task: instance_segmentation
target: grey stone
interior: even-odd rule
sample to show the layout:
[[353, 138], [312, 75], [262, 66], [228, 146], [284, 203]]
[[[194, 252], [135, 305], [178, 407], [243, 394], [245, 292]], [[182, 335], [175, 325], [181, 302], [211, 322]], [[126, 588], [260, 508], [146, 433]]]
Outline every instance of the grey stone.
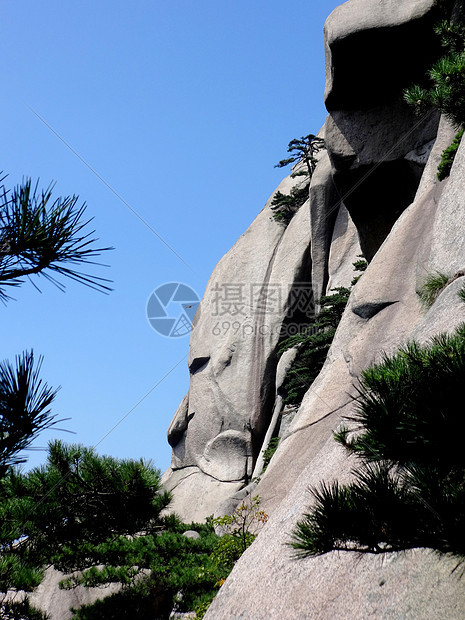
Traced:
[[251, 477], [252, 471], [252, 462], [253, 458], [250, 433], [232, 430], [227, 430], [214, 437], [206, 444], [203, 455], [199, 458], [199, 467], [206, 474], [221, 481], [227, 482], [242, 481]]
[[212, 515], [219, 504], [225, 501], [244, 486], [242, 482], [222, 482], [204, 473], [196, 466], [173, 470], [167, 470], [162, 478], [163, 486], [174, 495], [167, 512], [177, 514], [184, 522], [203, 522], [207, 516]]
[[188, 425], [188, 394], [183, 399], [171, 422], [167, 432], [168, 443], [173, 447], [180, 441]]
[[358, 168], [405, 158], [413, 166], [418, 166], [422, 170], [426, 162], [433, 140], [436, 136], [439, 119], [439, 115], [433, 112], [419, 119], [411, 108], [400, 99], [393, 102], [380, 102], [378, 106], [365, 110], [335, 110], [328, 116], [325, 126], [325, 139], [330, 159], [334, 170], [338, 171]]
[[443, 151], [451, 144], [457, 132], [457, 128], [453, 127], [445, 117], [441, 117], [435, 141], [429, 156], [417, 191], [416, 198], [417, 198], [425, 191], [429, 190], [433, 186], [437, 184], [437, 171]]
[[356, 228], [345, 206], [341, 204], [335, 223], [329, 252], [328, 267], [329, 277], [326, 294], [329, 294], [331, 290], [337, 287], [344, 287], [349, 288], [354, 277], [361, 274], [354, 271], [353, 263], [357, 260], [361, 254], [361, 249]]
[[465, 195], [463, 184], [465, 165], [465, 144], [463, 140], [460, 145], [452, 167], [450, 176], [444, 183], [445, 187], [439, 199], [439, 204], [433, 226], [433, 235], [431, 249], [431, 255], [427, 269], [428, 273], [438, 272], [446, 274], [453, 274], [465, 268], [465, 236], [459, 223], [463, 222], [465, 218]]
[[315, 300], [318, 301], [325, 291], [328, 280], [328, 260], [334, 224], [340, 208], [339, 197], [332, 175], [329, 153], [325, 151], [320, 154], [320, 159], [311, 180], [310, 191], [311, 256], [312, 272], [311, 277]]
[[[293, 417], [290, 423], [281, 423], [279, 448], [252, 493], [262, 497], [261, 508], [272, 517], [254, 543], [240, 559], [207, 613], [206, 619], [316, 618], [320, 620], [373, 618], [425, 620], [439, 617], [457, 619], [465, 617], [464, 585], [453, 571], [457, 561], [422, 549], [380, 556], [329, 553], [317, 558], [295, 561], [288, 544], [295, 524], [313, 502], [308, 487], [331, 481], [348, 482], [356, 462], [334, 440], [332, 434], [344, 417], [352, 414], [360, 372], [412, 339], [425, 342], [437, 334], [455, 329], [465, 318], [465, 305], [456, 294], [465, 282], [465, 275], [450, 282], [427, 312], [422, 309], [416, 292], [423, 276], [435, 269], [452, 276], [464, 269], [465, 145], [461, 145], [449, 179], [439, 184], [435, 175], [440, 154], [453, 138], [452, 128], [442, 120], [436, 137], [437, 118], [433, 116], [418, 124], [399, 100], [402, 88], [423, 74], [437, 48], [432, 43], [432, 27], [439, 3], [435, 0], [381, 1], [351, 0], [336, 9], [325, 26], [328, 59], [327, 102], [332, 115], [326, 126], [327, 152], [316, 170], [310, 204], [313, 288], [319, 293], [354, 276], [351, 263], [362, 249], [371, 263], [353, 290], [323, 368], [305, 396], [299, 410], [279, 415]], [[271, 432], [274, 422], [270, 420], [274, 384], [282, 382], [281, 368], [278, 373], [270, 341], [259, 356], [239, 341], [222, 354], [220, 365], [214, 353], [200, 348], [200, 339], [192, 357], [212, 356], [206, 367], [194, 375], [189, 396], [200, 402], [195, 390], [205, 394], [204, 400], [223, 404], [223, 424], [201, 442], [198, 458], [182, 460], [196, 465], [170, 474], [186, 508], [192, 506], [194, 491], [203, 487], [205, 474], [199, 470], [209, 440], [230, 429], [247, 434], [247, 428], [233, 426], [232, 419], [247, 420], [227, 407], [233, 388], [247, 399], [248, 408], [256, 412], [257, 390], [270, 391], [269, 407], [261, 406], [261, 418], [249, 417], [253, 445], [254, 429]], [[285, 270], [275, 271], [285, 244], [289, 253], [296, 239], [287, 231], [280, 241], [270, 237], [275, 258], [271, 271], [283, 282]], [[245, 491], [238, 488], [227, 497], [224, 482], [220, 484], [217, 504], [232, 511]], [[343, 202], [334, 209], [335, 222], [329, 223], [331, 180], [329, 161]], [[187, 456], [194, 451], [186, 450], [200, 408], [192, 407], [194, 415], [178, 444]], [[305, 253], [299, 245], [293, 273], [302, 268]], [[362, 190], [344, 194], [369, 173]], [[261, 368], [267, 358], [270, 375], [252, 368], [251, 359]], [[254, 388], [244, 380], [244, 372], [254, 373]], [[246, 272], [248, 259], [256, 260], [251, 247], [242, 266]], [[229, 384], [219, 377], [231, 370]], [[259, 244], [251, 229], [250, 244]], [[193, 384], [204, 374], [206, 383]], [[242, 355], [240, 364], [233, 366], [237, 355]]]
[[[263, 498], [261, 507], [271, 516], [270, 521], [238, 563], [212, 605], [207, 618], [259, 618], [277, 617], [296, 618], [307, 617], [328, 620], [338, 617], [354, 619], [369, 617], [426, 619], [432, 617], [461, 618], [465, 613], [461, 581], [450, 573], [456, 563], [423, 550], [380, 557], [333, 553], [303, 561], [293, 559], [288, 544], [294, 526], [311, 502], [308, 486], [331, 480], [348, 481], [354, 463], [333, 439], [331, 434], [343, 417], [351, 414], [357, 381], [362, 369], [395, 350], [414, 336], [430, 337], [448, 323], [452, 326], [459, 323], [465, 310], [456, 294], [463, 278], [458, 279], [445, 289], [427, 315], [421, 309], [416, 292], [417, 262], [431, 242], [432, 224], [437, 207], [435, 187], [430, 187], [402, 214], [354, 290], [335, 337], [323, 370], [307, 393], [297, 414], [255, 491]], [[380, 311], [368, 318], [362, 318], [353, 312], [354, 308], [370, 307], [370, 303]]]
[[193, 530], [188, 530], [183, 533], [183, 535], [187, 538], [188, 538], [196, 540], [200, 538], [200, 535], [197, 531]]
[[276, 374], [275, 387], [277, 394], [285, 379], [287, 374], [293, 363], [298, 351], [298, 347], [292, 347], [283, 352], [283, 353], [280, 357], [279, 361], [277, 365]]

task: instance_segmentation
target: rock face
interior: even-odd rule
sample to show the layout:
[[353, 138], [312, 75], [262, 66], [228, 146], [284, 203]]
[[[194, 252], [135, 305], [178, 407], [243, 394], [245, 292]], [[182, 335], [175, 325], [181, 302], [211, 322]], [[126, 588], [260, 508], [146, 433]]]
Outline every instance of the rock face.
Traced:
[[[465, 321], [465, 306], [456, 294], [465, 282], [465, 144], [460, 147], [449, 179], [439, 183], [435, 174], [441, 152], [452, 140], [455, 130], [434, 112], [417, 119], [402, 101], [402, 89], [420, 78], [439, 50], [432, 34], [434, 23], [460, 6], [437, 0], [350, 0], [333, 11], [325, 26], [327, 84], [325, 96], [329, 114], [324, 130], [327, 150], [321, 157], [312, 180], [309, 203], [301, 209], [284, 232], [270, 220], [269, 203], [214, 272], [198, 314], [191, 342], [191, 387], [169, 430], [174, 462], [165, 477], [175, 496], [175, 509], [191, 519], [218, 510], [230, 510], [250, 492], [260, 495], [270, 519], [250, 549], [239, 561], [206, 614], [208, 619], [316, 618], [320, 620], [373, 618], [465, 618], [464, 583], [452, 571], [456, 563], [423, 549], [386, 556], [336, 554], [296, 561], [287, 545], [294, 525], [312, 501], [306, 488], [323, 480], [349, 480], [352, 462], [331, 437], [344, 415], [350, 414], [360, 371], [412, 338], [422, 342]], [[281, 426], [279, 447], [257, 486], [248, 482], [263, 446], [263, 437], [278, 433], [270, 422], [278, 404], [279, 390], [287, 360], [278, 363], [276, 330], [288, 324], [284, 299], [299, 280], [309, 283], [316, 298], [337, 286], [348, 286], [354, 274], [352, 264], [362, 250], [370, 265], [353, 290], [325, 364], [291, 422]], [[258, 317], [250, 301], [239, 326], [254, 326], [247, 338], [243, 331], [215, 336], [212, 328], [218, 282], [249, 285], [256, 283], [269, 304], [274, 304], [270, 283], [279, 283], [285, 292], [278, 311]], [[436, 270], [452, 278], [428, 312], [423, 311], [416, 293], [426, 276]], [[202, 498], [194, 510], [188, 507], [194, 496]], [[291, 179], [286, 179], [279, 190], [289, 191]]]

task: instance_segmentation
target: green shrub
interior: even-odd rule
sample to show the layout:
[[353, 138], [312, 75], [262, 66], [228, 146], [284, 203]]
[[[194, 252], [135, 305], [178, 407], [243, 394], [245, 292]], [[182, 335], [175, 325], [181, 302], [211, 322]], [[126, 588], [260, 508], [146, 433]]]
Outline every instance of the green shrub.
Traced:
[[419, 114], [423, 114], [432, 108], [444, 113], [451, 122], [459, 128], [465, 125], [465, 26], [444, 21], [436, 26], [435, 31], [440, 37], [446, 53], [434, 64], [428, 74], [429, 82], [425, 87], [416, 85], [404, 91], [404, 97], [407, 102], [415, 107]]
[[438, 167], [437, 176], [439, 182], [449, 176], [453, 162], [455, 158], [458, 149], [463, 135], [464, 130], [462, 128], [456, 135], [453, 141], [450, 146], [445, 149], [442, 154], [440, 163]]
[[309, 183], [306, 183], [302, 186], [297, 186], [291, 189], [290, 194], [284, 194], [279, 191], [277, 191], [271, 202], [271, 208], [273, 212], [272, 218], [276, 221], [282, 223], [287, 226], [292, 218], [300, 207], [306, 202], [309, 196]]
[[354, 276], [354, 277], [351, 282], [351, 286], [354, 286], [358, 281], [366, 270], [368, 266], [368, 262], [366, 260], [363, 256], [363, 253], [362, 255], [358, 255], [358, 260], [356, 260], [353, 264], [354, 270], [356, 271], [363, 272], [358, 275], [359, 276]]
[[431, 307], [439, 295], [441, 293], [451, 280], [451, 277], [443, 273], [437, 272], [428, 275], [418, 291], [418, 295], [421, 303], [424, 308], [427, 309]]
[[263, 452], [263, 459], [264, 465], [261, 473], [263, 474], [266, 470], [272, 458], [278, 447], [280, 437], [272, 437], [267, 447]]
[[332, 295], [324, 296], [320, 299], [321, 310], [315, 320], [300, 333], [286, 339], [281, 342], [279, 349], [279, 354], [294, 346], [299, 346], [296, 356], [292, 365], [286, 376], [282, 386], [284, 404], [300, 404], [305, 393], [318, 375], [325, 361], [336, 330], [348, 301], [350, 290], [343, 287], [336, 287]]
[[465, 302], [465, 284], [457, 293], [461, 301]]
[[333, 550], [356, 550], [360, 552], [381, 552], [420, 547], [427, 547], [465, 559], [465, 452], [463, 448], [465, 421], [460, 405], [465, 377], [465, 323], [451, 335], [440, 335], [425, 346], [412, 343], [362, 373], [355, 413], [349, 420], [352, 426], [343, 428], [336, 435], [336, 439], [359, 458], [359, 466], [354, 473], [355, 481], [349, 485], [324, 484], [312, 489], [315, 501], [314, 506], [296, 526], [291, 544], [299, 556], [318, 555]]

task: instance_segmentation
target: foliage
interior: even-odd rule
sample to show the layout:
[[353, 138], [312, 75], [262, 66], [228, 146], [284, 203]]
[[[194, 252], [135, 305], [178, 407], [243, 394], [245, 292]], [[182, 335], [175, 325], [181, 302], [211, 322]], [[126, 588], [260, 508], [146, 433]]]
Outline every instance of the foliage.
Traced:
[[463, 287], [458, 291], [458, 295], [461, 300], [461, 301], [465, 302], [465, 286], [461, 286]]
[[198, 605], [195, 609], [196, 615], [196, 619], [198, 620], [202, 620], [206, 613], [214, 597], [209, 600], [203, 602]]
[[428, 275], [418, 291], [418, 295], [421, 303], [424, 308], [427, 309], [431, 307], [439, 295], [444, 289], [450, 281], [452, 279], [447, 275], [439, 272], [435, 272]]
[[[36, 361], [32, 351], [17, 356], [15, 364], [5, 361], [0, 364], [0, 590], [22, 590], [28, 592], [38, 586], [43, 577], [43, 568], [53, 550], [61, 542], [54, 540], [52, 529], [45, 528], [61, 523], [57, 530], [62, 533], [67, 526], [62, 507], [53, 497], [57, 488], [49, 484], [48, 493], [44, 490], [47, 481], [23, 477], [12, 468], [26, 460], [19, 453], [31, 444], [39, 433], [57, 423], [50, 407], [57, 393], [40, 378], [42, 358]], [[52, 199], [52, 184], [44, 191], [38, 190], [38, 183], [33, 187], [30, 179], [26, 179], [10, 192], [3, 184], [0, 189], [0, 300], [4, 303], [10, 299], [6, 292], [8, 286], [18, 286], [35, 275], [44, 277], [64, 291], [64, 286], [55, 276], [64, 276], [101, 291], [109, 292], [108, 280], [81, 272], [77, 267], [96, 264], [93, 259], [108, 248], [95, 248], [94, 231], [86, 231], [90, 220], [84, 219], [85, 205], [77, 207], [78, 196]], [[4, 598], [0, 603], [1, 618], [41, 620], [47, 616], [31, 607], [27, 598], [16, 600]], [[88, 497], [82, 496], [84, 505]]]
[[[48, 463], [25, 474], [13, 469], [0, 483], [0, 542], [1, 546], [0, 585], [12, 584], [18, 589], [24, 587], [25, 572], [29, 571], [30, 588], [36, 586], [41, 576], [33, 572], [45, 565], [53, 564], [57, 569], [72, 575], [61, 583], [62, 588], [103, 586], [112, 583], [118, 583], [123, 590], [103, 602], [76, 612], [78, 618], [102, 617], [99, 610], [105, 610], [104, 618], [123, 618], [137, 598], [141, 619], [146, 608], [153, 615], [156, 606], [160, 617], [165, 617], [165, 609], [172, 610], [178, 593], [183, 593], [181, 606], [192, 610], [200, 596], [213, 590], [219, 574], [208, 558], [218, 539], [211, 526], [183, 525], [174, 517], [164, 517], [160, 514], [170, 501], [170, 494], [161, 490], [159, 472], [144, 461], [120, 460], [105, 456], [98, 456], [93, 449], [56, 441], [50, 444]], [[182, 535], [190, 527], [195, 528], [200, 536], [197, 540]]]
[[292, 188], [289, 194], [284, 194], [279, 191], [276, 192], [271, 202], [271, 208], [273, 212], [273, 219], [278, 222], [282, 223], [287, 226], [296, 212], [307, 200], [309, 196], [309, 184], [308, 182], [301, 186], [296, 186]]
[[274, 220], [287, 226], [294, 215], [297, 211], [308, 199], [310, 182], [318, 160], [315, 156], [319, 151], [325, 148], [324, 140], [312, 134], [297, 139], [293, 139], [288, 145], [288, 149], [289, 157], [280, 161], [275, 167], [284, 167], [291, 164], [297, 164], [290, 177], [305, 176], [304, 182], [292, 188], [289, 194], [284, 194], [279, 191], [276, 192], [271, 202], [271, 206]]
[[442, 154], [440, 163], [439, 163], [437, 175], [438, 180], [441, 181], [449, 176], [451, 169], [463, 135], [464, 129], [460, 129], [450, 146], [445, 149]]
[[[267, 522], [268, 518], [267, 514], [260, 508], [260, 498], [257, 494], [248, 502], [244, 502], [238, 506], [232, 515], [226, 515], [213, 519], [213, 525], [222, 528], [226, 535], [233, 539], [238, 551], [240, 551], [239, 555], [241, 555], [253, 541], [255, 537], [254, 531], [261, 527]], [[223, 563], [218, 556], [218, 564]]]
[[294, 139], [289, 142], [287, 150], [290, 156], [280, 161], [275, 167], [285, 167], [291, 164], [300, 163], [305, 164], [305, 169], [303, 172], [299, 171], [294, 172], [294, 177], [302, 174], [311, 178], [318, 161], [315, 156], [319, 151], [325, 148], [324, 140], [312, 134], [297, 139]]
[[[211, 562], [221, 576], [214, 586], [221, 587], [237, 561], [243, 553], [252, 543], [256, 537], [256, 532], [268, 521], [268, 516], [260, 507], [260, 498], [257, 494], [249, 502], [244, 501], [237, 507], [233, 514], [211, 519], [210, 523], [223, 531], [223, 535], [216, 544], [210, 556]], [[197, 619], [203, 618], [217, 592], [211, 592], [204, 596], [204, 600], [195, 607]]]
[[0, 299], [5, 302], [9, 297], [5, 291], [5, 286], [17, 286], [32, 275], [42, 275], [63, 290], [65, 286], [55, 279], [55, 275], [64, 276], [106, 293], [111, 290], [106, 279], [77, 270], [74, 266], [97, 264], [92, 261], [101, 253], [112, 248], [96, 248], [94, 244], [96, 239], [92, 237], [94, 231], [85, 231], [91, 220], [84, 220], [85, 206], [77, 207], [78, 196], [52, 199], [53, 184], [45, 190], [39, 191], [37, 183], [33, 188], [31, 179], [27, 179], [10, 192], [2, 187], [0, 198]]
[[366, 270], [368, 266], [368, 263], [364, 257], [362, 253], [361, 255], [358, 255], [358, 260], [356, 260], [353, 264], [353, 265], [355, 271], [363, 272], [356, 276], [354, 277], [351, 282], [351, 286], [355, 286], [355, 285], [361, 277]]
[[347, 303], [350, 293], [349, 289], [342, 287], [333, 288], [334, 293], [320, 299], [320, 311], [316, 318], [301, 332], [282, 341], [279, 350], [279, 354], [294, 346], [299, 347], [292, 366], [288, 372], [281, 388], [284, 394], [283, 402], [287, 404], [300, 404], [305, 393], [318, 375], [326, 359], [327, 353], [331, 345], [334, 335]]
[[456, 126], [461, 127], [465, 125], [465, 26], [461, 24], [455, 24], [447, 21], [443, 21], [435, 27], [436, 34], [440, 36], [442, 45], [445, 49], [445, 54], [433, 66], [428, 73], [429, 81], [426, 87], [416, 85], [404, 91], [404, 97], [407, 102], [415, 107], [421, 115], [430, 108], [434, 108], [445, 114], [448, 119]]
[[343, 427], [336, 435], [336, 439], [351, 453], [359, 457], [360, 465], [354, 473], [355, 481], [348, 485], [324, 484], [312, 489], [315, 501], [311, 511], [299, 522], [294, 533], [292, 544], [299, 556], [318, 555], [333, 550], [356, 550], [362, 552], [380, 552], [419, 547], [430, 547], [440, 552], [465, 557], [465, 541], [463, 537], [465, 522], [465, 455], [462, 444], [465, 431], [465, 420], [459, 406], [465, 374], [465, 323], [451, 335], [439, 335], [424, 347], [412, 342], [390, 357], [362, 372], [355, 414], [349, 419], [353, 428]]
[[267, 468], [272, 458], [278, 447], [280, 436], [271, 438], [267, 447], [263, 452], [263, 468], [261, 473], [263, 474]]
[[36, 364], [32, 350], [16, 357], [15, 366], [7, 360], [0, 363], [0, 479], [4, 476], [11, 466], [24, 462], [24, 458], [17, 454], [28, 446], [42, 430], [49, 428], [56, 423], [50, 410], [50, 406], [56, 395], [57, 390], [53, 390], [41, 380], [39, 375], [42, 362], [42, 357]]

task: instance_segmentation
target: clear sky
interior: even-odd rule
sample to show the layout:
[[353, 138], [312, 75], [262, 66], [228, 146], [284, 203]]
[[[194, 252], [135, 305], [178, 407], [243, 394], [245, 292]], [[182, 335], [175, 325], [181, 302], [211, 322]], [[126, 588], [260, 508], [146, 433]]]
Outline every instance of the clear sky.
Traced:
[[[28, 175], [45, 187], [56, 180], [55, 196], [79, 194], [102, 245], [116, 248], [102, 258], [110, 266], [93, 272], [112, 279], [114, 290], [108, 297], [69, 281], [64, 295], [42, 278], [37, 281], [41, 294], [28, 282], [13, 292], [15, 300], [0, 308], [2, 327], [1, 359], [11, 358], [27, 348], [44, 357], [42, 376], [53, 387], [61, 386], [53, 411], [60, 417], [72, 418], [62, 425], [76, 434], [47, 431], [34, 444], [43, 447], [53, 437], [99, 447], [97, 451], [118, 457], [147, 458], [163, 471], [170, 465], [170, 448], [166, 440], [167, 427], [188, 386], [188, 337], [166, 339], [153, 330], [146, 319], [146, 303], [154, 289], [166, 282], [185, 282], [202, 296], [212, 269], [254, 219], [286, 172], [273, 166], [285, 156], [290, 139], [318, 131], [324, 122], [324, 54], [322, 30], [326, 17], [340, 2], [333, 0], [161, 0], [64, 2], [56, 0], [8, 0], [3, 4], [1, 48], [3, 83], [0, 111], [3, 155], [0, 168], [9, 175], [5, 184], [11, 188]], [[28, 452], [30, 465], [44, 461], [44, 452]], [[155, 235], [151, 228], [176, 252], [183, 261]], [[128, 207], [148, 223], [147, 227]]]

